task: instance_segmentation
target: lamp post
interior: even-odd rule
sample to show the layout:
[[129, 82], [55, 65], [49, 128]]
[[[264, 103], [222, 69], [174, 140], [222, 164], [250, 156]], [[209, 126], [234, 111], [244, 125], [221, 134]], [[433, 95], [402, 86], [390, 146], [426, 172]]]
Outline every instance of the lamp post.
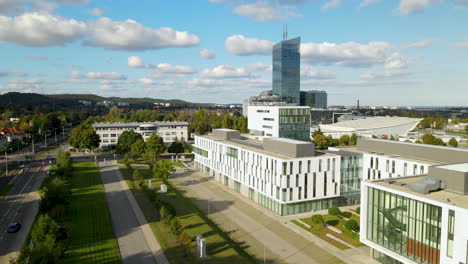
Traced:
[[59, 128], [52, 128], [54, 129], [55, 139], [55, 145], [57, 145], [57, 129]]

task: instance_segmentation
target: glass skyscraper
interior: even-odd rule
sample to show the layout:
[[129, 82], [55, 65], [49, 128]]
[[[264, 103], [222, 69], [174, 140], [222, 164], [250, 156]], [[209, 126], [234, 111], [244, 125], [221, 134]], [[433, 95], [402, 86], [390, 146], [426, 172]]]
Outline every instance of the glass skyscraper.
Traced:
[[300, 103], [300, 37], [282, 41], [274, 45], [273, 50], [273, 94], [282, 98], [285, 102], [299, 105]]

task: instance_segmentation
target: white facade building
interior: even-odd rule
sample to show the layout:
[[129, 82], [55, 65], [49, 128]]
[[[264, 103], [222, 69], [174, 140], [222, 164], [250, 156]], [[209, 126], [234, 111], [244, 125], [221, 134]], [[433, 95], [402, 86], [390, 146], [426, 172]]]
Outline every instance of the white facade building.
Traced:
[[195, 142], [193, 149], [195, 156], [195, 166], [211, 176], [216, 180], [276, 213], [280, 215], [288, 215], [325, 209], [332, 206], [334, 199], [340, 197], [340, 156], [332, 154], [316, 153], [312, 143], [280, 138], [266, 138], [262, 141], [242, 137], [238, 131], [226, 129], [215, 129], [211, 135], [195, 136]]
[[262, 106], [252, 105], [248, 107], [248, 128], [253, 135], [261, 136], [288, 138], [306, 141], [310, 140], [310, 107], [304, 106], [268, 106], [266, 105]]
[[164, 143], [168, 144], [172, 143], [176, 139], [180, 140], [182, 139], [187, 140], [188, 136], [188, 122], [150, 122], [148, 123], [96, 123], [92, 126], [100, 138], [100, 148], [104, 148], [115, 147], [117, 144], [119, 136], [125, 131], [132, 130], [142, 135], [144, 142], [153, 134], [160, 136], [164, 141]]

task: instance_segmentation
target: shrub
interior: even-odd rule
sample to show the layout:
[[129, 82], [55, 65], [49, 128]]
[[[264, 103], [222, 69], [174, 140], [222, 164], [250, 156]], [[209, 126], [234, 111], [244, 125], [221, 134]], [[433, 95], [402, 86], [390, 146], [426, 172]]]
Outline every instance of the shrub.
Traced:
[[189, 235], [185, 232], [185, 231], [181, 233], [178, 238], [178, 241], [183, 248], [184, 248], [185, 254], [187, 254], [189, 248], [192, 241], [192, 237]]
[[353, 215], [349, 212], [342, 212], [341, 215], [342, 216], [346, 218], [349, 218]]
[[183, 229], [181, 224], [177, 217], [173, 217], [170, 222], [170, 228], [172, 233], [177, 236], [181, 234]]
[[360, 207], [357, 207], [357, 209], [355, 210], [359, 215], [360, 213]]
[[137, 182], [140, 186], [141, 182], [142, 184], [143, 178], [140, 173], [139, 170], [135, 169], [132, 174], [133, 176], [133, 180]]
[[349, 230], [354, 230], [358, 228], [358, 223], [354, 220], [348, 220], [350, 221], [346, 221], [346, 223], [344, 225], [345, 228]]
[[313, 215], [311, 218], [312, 223], [319, 225], [322, 225], [324, 223], [324, 219], [322, 215], [316, 214], [318, 215]]
[[333, 206], [328, 209], [328, 214], [330, 215], [337, 216], [341, 214], [341, 212], [339, 208], [335, 206]]

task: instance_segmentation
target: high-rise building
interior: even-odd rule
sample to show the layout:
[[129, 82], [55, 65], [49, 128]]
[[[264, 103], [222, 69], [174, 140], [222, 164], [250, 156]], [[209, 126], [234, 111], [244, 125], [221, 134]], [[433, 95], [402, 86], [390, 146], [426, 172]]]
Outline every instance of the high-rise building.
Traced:
[[300, 105], [303, 106], [308, 106], [312, 108], [327, 108], [327, 93], [324, 91], [310, 90], [312, 91], [301, 91], [300, 94]]
[[300, 37], [288, 40], [284, 40], [274, 45], [273, 50], [273, 80], [273, 94], [279, 96], [287, 103], [292, 103], [298, 105], [300, 104]]

